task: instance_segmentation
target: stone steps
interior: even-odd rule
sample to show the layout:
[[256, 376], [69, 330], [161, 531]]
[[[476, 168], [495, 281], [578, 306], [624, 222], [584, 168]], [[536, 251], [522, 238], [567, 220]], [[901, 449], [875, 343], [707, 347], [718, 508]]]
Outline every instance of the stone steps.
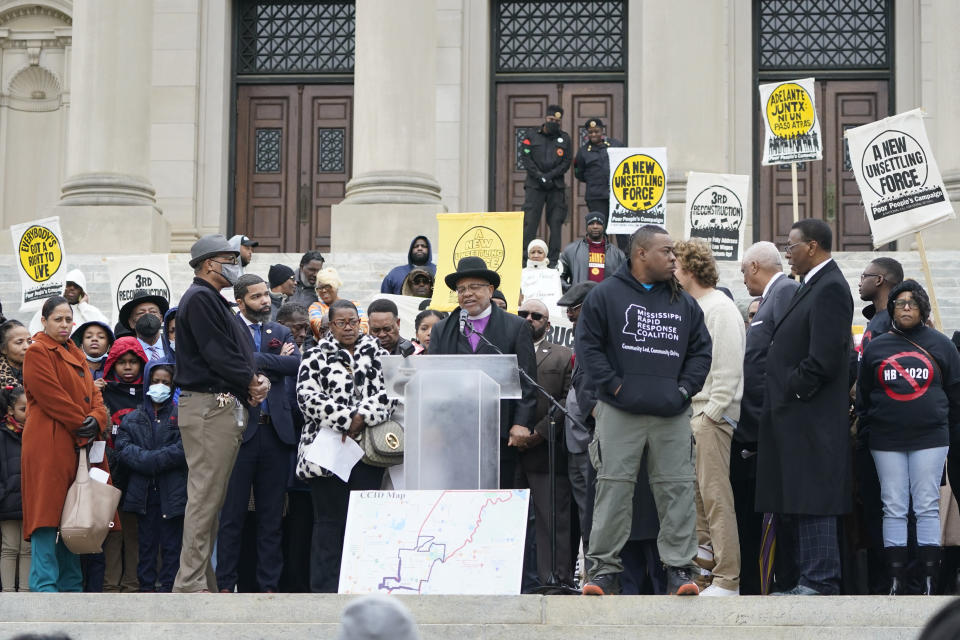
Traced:
[[[603, 637], [627, 640], [662, 640], [668, 637], [710, 638], [717, 640], [773, 640], [801, 638], [831, 640], [912, 640], [934, 612], [955, 599], [948, 597], [884, 597], [880, 596], [692, 598], [641, 596], [594, 598], [578, 596], [398, 596], [411, 610], [424, 640], [455, 638], [462, 640], [544, 640], [548, 639], [585, 640]], [[19, 633], [67, 633], [76, 640], [100, 640], [104, 638], [238, 640], [269, 638], [335, 638], [341, 610], [353, 596], [301, 594], [123, 594], [4, 594], [0, 599], [0, 637], [7, 638]]]
[[[381, 280], [392, 267], [405, 261], [405, 253], [350, 253], [327, 255], [327, 265], [336, 267], [344, 283], [341, 293], [345, 297], [363, 302], [368, 300], [379, 291]], [[937, 250], [928, 252], [945, 331], [949, 335], [960, 327], [960, 251]], [[893, 257], [903, 264], [906, 276], [917, 279], [926, 286], [918, 253], [905, 251], [884, 253], [864, 252], [849, 252], [833, 254], [850, 284], [855, 303], [859, 308], [866, 304], [859, 301], [858, 290], [859, 275], [869, 261], [881, 255]], [[91, 302], [106, 312], [109, 307], [110, 295], [106, 259], [99, 255], [68, 254], [67, 269], [79, 268], [86, 274]], [[0, 299], [3, 303], [5, 315], [22, 320], [27, 319], [33, 314], [21, 314], [16, 311], [19, 304], [20, 288], [13, 256], [4, 255], [0, 257]], [[187, 254], [170, 254], [170, 268], [173, 288], [176, 298], [188, 287], [192, 277]], [[750, 299], [742, 282], [738, 263], [720, 263], [721, 284], [730, 288], [738, 301], [744, 308]], [[266, 277], [270, 264], [285, 263], [296, 270], [301, 254], [261, 254], [256, 254], [247, 271]], [[866, 321], [857, 313], [854, 319], [856, 323]]]

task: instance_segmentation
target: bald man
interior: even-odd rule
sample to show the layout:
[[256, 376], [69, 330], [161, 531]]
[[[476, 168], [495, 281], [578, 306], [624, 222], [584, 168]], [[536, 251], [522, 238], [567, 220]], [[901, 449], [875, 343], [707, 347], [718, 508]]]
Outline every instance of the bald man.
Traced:
[[[536, 529], [537, 571], [540, 584], [546, 584], [551, 574], [551, 557], [550, 534], [554, 506], [550, 504], [549, 459], [550, 415], [551, 402], [538, 394], [533, 432], [518, 445], [520, 450], [516, 487], [530, 489], [535, 511]], [[550, 342], [546, 338], [550, 325], [548, 308], [540, 300], [530, 299], [521, 304], [518, 315], [529, 323], [533, 339], [537, 368], [537, 380], [559, 403], [564, 404], [570, 387], [572, 372], [572, 350]], [[555, 469], [559, 477], [556, 490], [557, 540], [557, 576], [564, 585], [573, 585], [573, 568], [571, 563], [570, 506], [571, 496], [567, 473], [567, 462], [560, 441], [564, 436], [564, 417], [556, 414], [553, 434], [555, 441]]]

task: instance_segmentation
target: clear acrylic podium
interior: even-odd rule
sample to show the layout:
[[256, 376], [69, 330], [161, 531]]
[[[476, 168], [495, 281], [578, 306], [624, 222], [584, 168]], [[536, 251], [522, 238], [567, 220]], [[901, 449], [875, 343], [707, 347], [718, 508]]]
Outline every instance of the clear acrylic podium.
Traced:
[[500, 418], [500, 400], [521, 398], [521, 390], [516, 355], [424, 355], [411, 357], [387, 356], [382, 361], [388, 397], [404, 401], [404, 482], [406, 490], [493, 489], [499, 488]]

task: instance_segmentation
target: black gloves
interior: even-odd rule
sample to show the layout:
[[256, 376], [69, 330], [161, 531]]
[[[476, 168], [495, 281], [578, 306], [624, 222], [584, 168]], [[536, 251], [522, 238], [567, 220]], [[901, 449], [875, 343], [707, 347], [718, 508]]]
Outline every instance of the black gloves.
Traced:
[[99, 435], [100, 431], [99, 425], [95, 418], [91, 416], [87, 416], [77, 431], [77, 436], [83, 438], [95, 438]]

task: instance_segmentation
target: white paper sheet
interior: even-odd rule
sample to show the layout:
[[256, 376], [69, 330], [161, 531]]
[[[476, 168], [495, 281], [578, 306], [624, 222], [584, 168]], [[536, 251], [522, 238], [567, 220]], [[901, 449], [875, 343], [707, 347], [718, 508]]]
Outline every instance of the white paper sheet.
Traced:
[[106, 442], [101, 440], [92, 443], [89, 453], [89, 462], [92, 464], [97, 464], [102, 462], [104, 458]]
[[91, 479], [104, 484], [108, 483], [110, 476], [107, 472], [101, 469], [97, 468], [89, 468], [89, 476]]
[[346, 482], [349, 478], [352, 469], [363, 456], [363, 449], [350, 437], [341, 443], [341, 433], [322, 427], [314, 440], [304, 452], [304, 456], [307, 460], [332, 472]]

